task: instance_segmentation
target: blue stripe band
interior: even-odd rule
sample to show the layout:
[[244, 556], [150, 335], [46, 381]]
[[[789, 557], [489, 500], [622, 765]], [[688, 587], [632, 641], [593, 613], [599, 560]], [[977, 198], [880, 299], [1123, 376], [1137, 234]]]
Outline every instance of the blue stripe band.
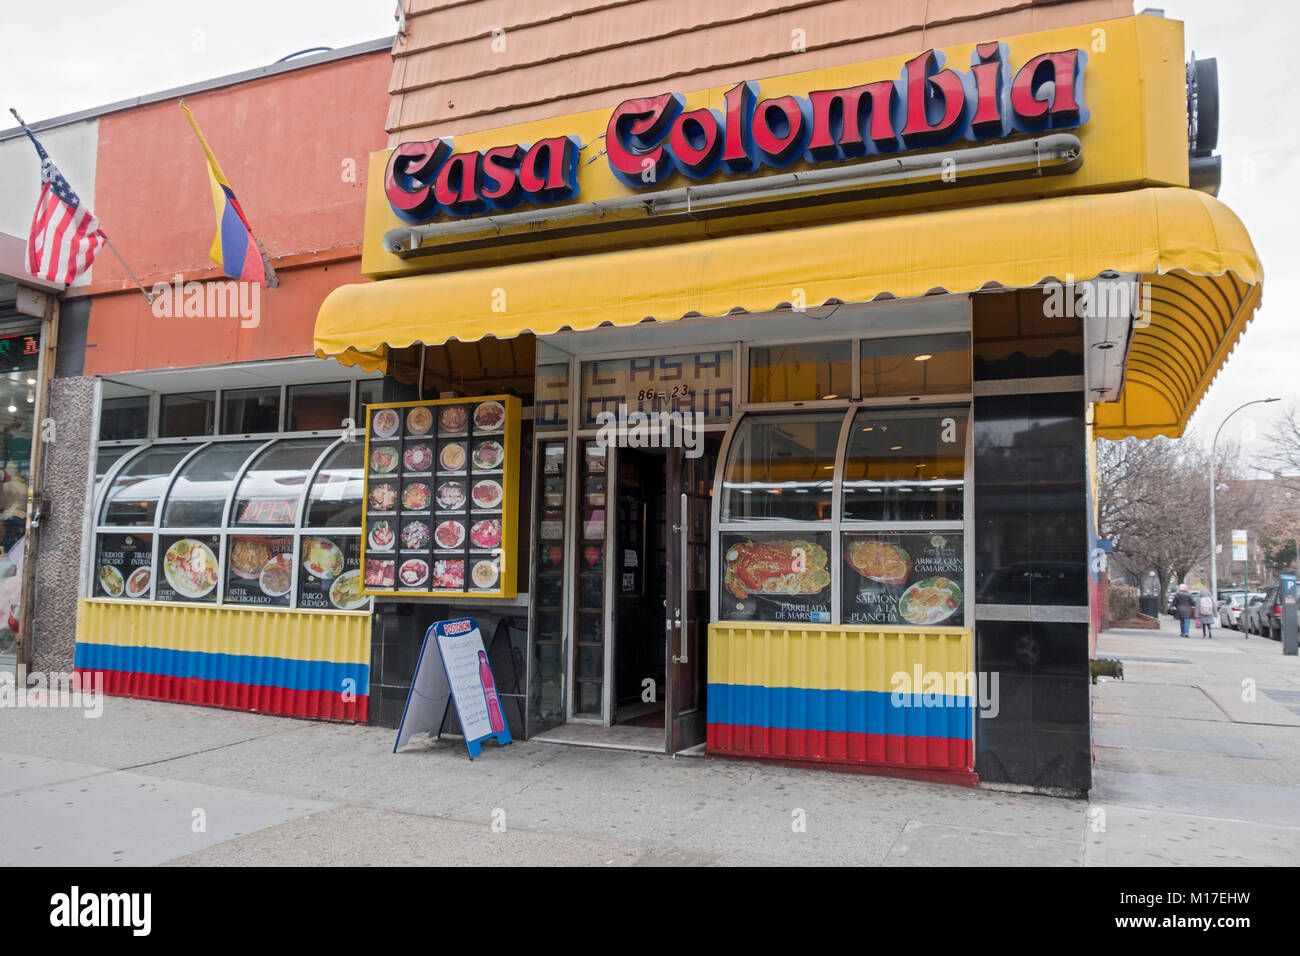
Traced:
[[368, 693], [369, 665], [362, 664], [187, 651], [148, 647], [111, 645], [77, 642], [75, 656], [75, 667], [84, 669], [141, 673], [282, 688], [298, 691], [351, 692], [361, 696]]
[[971, 699], [967, 696], [910, 694], [895, 694], [875, 691], [849, 691], [709, 683], [707, 695], [707, 723], [832, 732], [969, 739], [973, 736]]

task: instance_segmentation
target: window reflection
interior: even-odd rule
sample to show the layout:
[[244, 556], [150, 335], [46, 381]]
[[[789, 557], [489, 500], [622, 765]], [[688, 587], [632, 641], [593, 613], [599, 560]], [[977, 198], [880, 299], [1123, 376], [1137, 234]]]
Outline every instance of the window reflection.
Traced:
[[272, 432], [279, 430], [280, 391], [278, 387], [243, 389], [222, 391], [221, 430], [223, 434], [238, 434]]
[[210, 445], [199, 452], [181, 470], [169, 495], [161, 523], [168, 527], [212, 528], [221, 526], [224, 507], [231, 483], [249, 454], [257, 445], [251, 442], [223, 442]]
[[304, 524], [315, 527], [346, 527], [359, 526], [362, 522], [364, 444], [358, 441], [343, 444], [331, 454], [315, 477], [309, 496], [308, 511]]
[[850, 398], [852, 367], [852, 343], [848, 341], [803, 343], [751, 348], [749, 354], [749, 400], [756, 403], [843, 399]]
[[159, 436], [164, 438], [212, 435], [215, 424], [216, 402], [215, 392], [162, 395], [160, 401]]
[[860, 345], [861, 367], [861, 395], [865, 398], [894, 396], [958, 394], [968, 392], [971, 386], [969, 334], [963, 332], [943, 335], [917, 336], [863, 340]]
[[835, 453], [843, 417], [843, 412], [813, 414], [803, 413], [752, 416], [743, 422], [733, 441], [724, 478], [722, 521], [830, 521]]
[[304, 485], [312, 468], [333, 439], [303, 439], [278, 442], [258, 457], [241, 480], [230, 522], [242, 526], [291, 526], [295, 523]]
[[898, 521], [962, 520], [963, 514], [963, 487], [967, 415], [965, 407], [933, 407], [902, 410], [859, 410], [852, 424], [844, 468], [844, 517], [851, 520]]
[[115, 478], [106, 498], [103, 523], [110, 525], [136, 526], [153, 524], [158, 502], [166, 488], [172, 471], [193, 448], [184, 446], [152, 448], [142, 453], [126, 465]]

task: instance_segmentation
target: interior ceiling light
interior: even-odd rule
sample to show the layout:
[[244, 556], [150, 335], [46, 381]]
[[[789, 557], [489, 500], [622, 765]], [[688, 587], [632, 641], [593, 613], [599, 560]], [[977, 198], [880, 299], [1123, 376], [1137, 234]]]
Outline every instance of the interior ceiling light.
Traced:
[[829, 394], [822, 396], [822, 400], [832, 400], [838, 398], [837, 394]]
[[12, 400], [8, 406], [7, 409], [9, 413], [13, 413], [17, 411], [16, 405], [15, 405]]
[[36, 379], [31, 377], [27, 378], [27, 384], [30, 386], [34, 386], [36, 383]]
[[891, 446], [890, 450], [894, 451], [901, 450], [903, 446], [899, 445], [895, 445], [897, 446]]

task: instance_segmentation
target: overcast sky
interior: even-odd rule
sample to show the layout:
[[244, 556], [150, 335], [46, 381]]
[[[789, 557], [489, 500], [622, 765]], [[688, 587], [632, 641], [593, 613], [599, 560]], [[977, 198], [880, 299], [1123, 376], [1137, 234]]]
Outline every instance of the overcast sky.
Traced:
[[[5, 102], [33, 121], [271, 63], [290, 53], [313, 46], [339, 47], [393, 34], [395, 0], [223, 0], [218, 4], [187, 0], [56, 0], [43, 3], [8, 3], [0, 36], [0, 86]], [[1300, 245], [1296, 220], [1300, 207], [1300, 127], [1289, 109], [1295, 83], [1292, 73], [1300, 45], [1300, 8], [1291, 2], [1260, 0], [1169, 0], [1163, 5], [1166, 16], [1185, 21], [1187, 53], [1218, 58], [1222, 105], [1219, 145], [1225, 167], [1220, 197], [1245, 221], [1266, 269], [1264, 305], [1194, 417], [1193, 426], [1206, 442], [1230, 410], [1251, 399], [1278, 396], [1283, 403], [1246, 409], [1223, 432], [1237, 439], [1266, 435], [1279, 408], [1300, 401]]]

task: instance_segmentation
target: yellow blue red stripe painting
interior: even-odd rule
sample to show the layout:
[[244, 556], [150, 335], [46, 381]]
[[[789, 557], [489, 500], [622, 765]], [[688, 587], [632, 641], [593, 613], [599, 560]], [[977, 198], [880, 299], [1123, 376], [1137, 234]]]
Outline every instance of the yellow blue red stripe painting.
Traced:
[[211, 259], [220, 266], [227, 277], [266, 285], [267, 278], [260, 250], [253, 236], [250, 226], [231, 185], [208, 144], [188, 106], [180, 103], [206, 155], [217, 228], [209, 254]]

